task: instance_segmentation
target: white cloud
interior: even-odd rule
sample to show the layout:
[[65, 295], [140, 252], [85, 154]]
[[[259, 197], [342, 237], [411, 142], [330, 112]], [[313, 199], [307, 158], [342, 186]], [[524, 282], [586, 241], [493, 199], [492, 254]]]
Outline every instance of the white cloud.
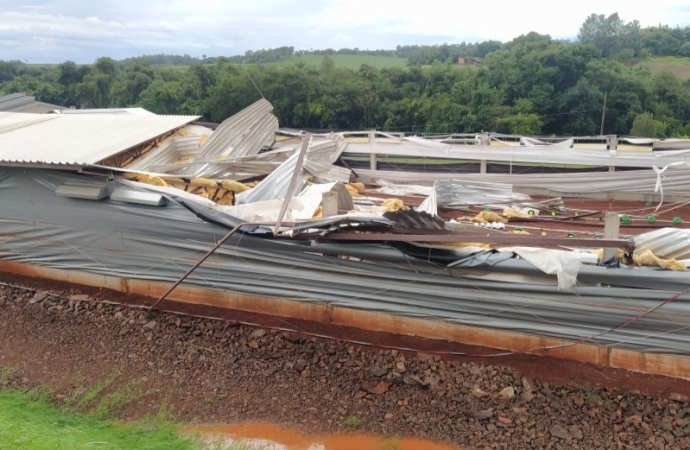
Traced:
[[609, 15], [617, 11], [624, 20], [639, 20], [643, 26], [664, 24], [684, 26], [690, 24], [690, 10], [686, 0], [656, 0], [654, 4], [616, 0], [580, 0], [576, 2], [488, 0], [472, 1], [425, 0], [412, 2], [408, 0], [296, 0], [289, 2], [278, 0], [205, 0], [201, 2], [189, 0], [102, 0], [98, 2], [85, 2], [78, 0], [4, 0], [0, 6], [0, 42], [22, 43], [0, 47], [0, 59], [27, 59], [32, 62], [57, 62], [71, 59], [80, 62], [90, 62], [102, 55], [118, 58], [159, 52], [198, 55], [240, 54], [247, 50], [292, 45], [299, 49], [352, 47], [367, 48], [393, 48], [398, 44], [426, 44], [494, 39], [505, 41], [532, 31], [560, 38], [575, 38], [582, 22], [592, 13]]

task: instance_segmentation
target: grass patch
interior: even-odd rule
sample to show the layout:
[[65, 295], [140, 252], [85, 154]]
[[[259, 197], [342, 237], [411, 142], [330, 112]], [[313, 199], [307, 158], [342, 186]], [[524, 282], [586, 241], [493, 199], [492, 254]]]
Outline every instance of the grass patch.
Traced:
[[139, 380], [131, 380], [124, 383], [116, 388], [112, 387], [122, 374], [122, 369], [118, 369], [111, 374], [104, 380], [98, 383], [90, 388], [80, 387], [72, 391], [66, 399], [64, 403], [71, 411], [76, 412], [88, 413], [100, 418], [107, 418], [111, 416], [126, 405], [148, 395], [155, 393], [155, 389], [144, 389]]
[[664, 71], [668, 71], [675, 74], [680, 79], [684, 81], [690, 79], [690, 58], [686, 57], [672, 57], [653, 57], [645, 60], [640, 63], [640, 66], [648, 68], [652, 73], [659, 73]]
[[[105, 379], [89, 388], [85, 386], [87, 379], [79, 379], [77, 386], [63, 401], [56, 404], [52, 400], [54, 393], [46, 386], [21, 391], [0, 388], [0, 450], [51, 450], [55, 449], [122, 450], [138, 449], [149, 450], [265, 450], [245, 440], [238, 439], [230, 443], [222, 436], [216, 438], [195, 432], [184, 431], [175, 423], [167, 397], [163, 399], [156, 415], [134, 423], [123, 423], [115, 419], [115, 415], [123, 406], [155, 392], [151, 389], [145, 389], [139, 379], [117, 383], [123, 372], [117, 369]], [[14, 374], [15, 368], [0, 369], [0, 385]], [[227, 394], [219, 394], [219, 399], [227, 399]]]
[[10, 378], [14, 373], [16, 369], [11, 368], [8, 368], [0, 370], [0, 385]]
[[51, 404], [45, 394], [37, 391], [26, 393], [11, 391], [0, 391], [0, 449], [50, 450], [55, 449], [134, 449], [153, 450], [157, 449], [190, 450], [203, 448], [195, 436], [184, 436], [178, 433], [173, 423], [152, 420], [143, 422], [135, 426], [121, 426], [112, 421], [105, 421], [92, 414], [69, 413]]
[[349, 427], [353, 428], [357, 428], [363, 423], [363, 419], [361, 417], [353, 415], [353, 416], [348, 417], [345, 422], [345, 424]]
[[[336, 68], [343, 68], [357, 70], [364, 64], [367, 64], [379, 68], [402, 67], [406, 67], [407, 62], [406, 58], [389, 57], [368, 55], [328, 55], [333, 61]], [[303, 63], [307, 66], [314, 67], [320, 66], [324, 56], [318, 55], [304, 55], [302, 56], [295, 56], [280, 62], [263, 64], [269, 66], [275, 66], [279, 67], [292, 65], [299, 62]]]
[[224, 443], [222, 439], [203, 439], [199, 434], [182, 434], [172, 420], [166, 400], [162, 404], [158, 415], [135, 424], [126, 425], [110, 420], [106, 420], [93, 413], [87, 414], [70, 412], [51, 403], [47, 389], [37, 389], [28, 392], [12, 391], [0, 391], [0, 450], [51, 450], [58, 449], [81, 450], [251, 450], [257, 450], [256, 446], [241, 440], [236, 440], [230, 444]]
[[[364, 63], [378, 68], [407, 67], [407, 58], [390, 57], [367, 55], [330, 55], [329, 57], [332, 59], [336, 68], [343, 68], [355, 70], [359, 70]], [[293, 65], [297, 63], [301, 63], [308, 67], [319, 67], [324, 57], [320, 55], [305, 55], [301, 56], [295, 56], [278, 62], [258, 64], [246, 64], [249, 66], [258, 65], [278, 67], [284, 67]], [[178, 71], [185, 71], [189, 69], [190, 65], [160, 65], [156, 67]], [[211, 66], [215, 64], [204, 64]]]

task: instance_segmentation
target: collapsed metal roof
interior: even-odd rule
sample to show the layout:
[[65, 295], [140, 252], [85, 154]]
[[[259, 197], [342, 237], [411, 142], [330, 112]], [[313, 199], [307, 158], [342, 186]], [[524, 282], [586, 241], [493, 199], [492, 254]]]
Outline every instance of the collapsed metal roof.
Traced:
[[0, 165], [69, 165], [74, 166], [94, 164], [175, 130], [199, 118], [199, 116], [117, 115], [86, 114], [64, 115], [45, 115], [10, 113], [0, 113]]

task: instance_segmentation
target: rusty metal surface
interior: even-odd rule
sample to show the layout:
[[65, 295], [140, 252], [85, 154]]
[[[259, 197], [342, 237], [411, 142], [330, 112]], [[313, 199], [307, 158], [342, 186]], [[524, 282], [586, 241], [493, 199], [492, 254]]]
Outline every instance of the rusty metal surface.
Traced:
[[297, 237], [341, 241], [388, 241], [411, 242], [433, 242], [440, 243], [463, 242], [520, 245], [525, 246], [558, 246], [592, 248], [608, 247], [621, 248], [634, 251], [635, 242], [621, 239], [580, 239], [553, 237], [546, 237], [512, 234], [506, 233], [500, 234], [490, 233], [454, 233], [450, 232], [440, 233], [425, 232], [417, 234], [409, 234], [412, 230], [401, 230], [401, 233], [370, 233], [332, 232], [322, 237], [318, 236], [305, 234]]
[[[329, 305], [304, 304], [300, 301], [248, 295], [182, 285], [171, 298], [178, 302], [193, 305], [205, 305], [235, 310], [328, 323], [372, 331], [416, 336], [421, 338], [440, 339], [488, 348], [524, 352], [530, 349], [566, 345], [571, 342], [528, 335], [523, 333], [491, 330], [430, 320], [404, 317], [376, 312], [358, 310]], [[688, 379], [690, 375], [690, 358], [674, 355], [644, 353], [588, 344], [579, 345], [529, 353], [643, 373]], [[103, 277], [81, 272], [58, 270], [0, 261], [0, 271], [8, 273], [55, 280], [96, 287], [104, 287], [125, 293], [153, 297], [160, 296], [167, 288], [166, 284], [158, 282], [145, 282], [114, 277]], [[165, 310], [174, 311], [167, 304]]]

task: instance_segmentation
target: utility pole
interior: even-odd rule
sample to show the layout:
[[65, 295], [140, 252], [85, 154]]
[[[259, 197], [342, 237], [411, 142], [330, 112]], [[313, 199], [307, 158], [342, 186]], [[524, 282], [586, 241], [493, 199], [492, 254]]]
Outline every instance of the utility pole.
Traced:
[[600, 135], [603, 135], [604, 129], [605, 116], [607, 99], [607, 92], [605, 92], [603, 107], [602, 114], [601, 124], [600, 131]]

